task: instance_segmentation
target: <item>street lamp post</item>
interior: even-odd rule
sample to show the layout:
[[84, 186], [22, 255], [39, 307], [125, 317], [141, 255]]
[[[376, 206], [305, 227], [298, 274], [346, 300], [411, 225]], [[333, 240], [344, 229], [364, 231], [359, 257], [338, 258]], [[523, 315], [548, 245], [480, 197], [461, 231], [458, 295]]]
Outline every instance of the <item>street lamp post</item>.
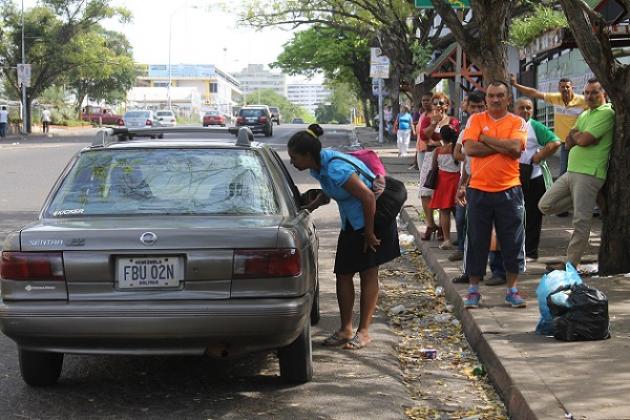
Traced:
[[169, 23], [169, 31], [168, 54], [168, 74], [167, 97], [167, 106], [170, 111], [171, 107], [171, 86], [172, 82], [171, 59], [172, 33], [173, 18], [177, 12], [183, 9], [187, 8], [194, 9], [198, 9], [199, 7], [195, 5], [184, 5], [184, 6], [176, 9], [170, 14]]
[[[26, 86], [23, 79], [22, 82], [22, 126], [21, 133], [26, 135], [27, 131], [26, 127], [27, 121], [27, 114], [28, 116], [26, 97], [27, 99]], [[25, 59], [25, 47], [24, 24], [24, 1], [22, 0], [21, 5], [21, 51], [22, 65], [24, 66], [26, 62]]]
[[177, 10], [172, 12], [170, 16], [169, 25], [169, 32], [168, 55], [168, 74], [167, 97], [167, 108], [171, 111], [171, 85], [172, 81], [171, 62], [171, 54], [172, 32], [172, 26], [173, 18]]

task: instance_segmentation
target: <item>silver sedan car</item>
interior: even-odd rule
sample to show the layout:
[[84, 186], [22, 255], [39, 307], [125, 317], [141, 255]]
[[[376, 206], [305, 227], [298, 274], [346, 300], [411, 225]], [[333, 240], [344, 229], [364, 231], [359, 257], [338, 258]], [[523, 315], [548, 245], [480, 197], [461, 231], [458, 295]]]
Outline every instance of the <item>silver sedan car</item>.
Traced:
[[7, 236], [1, 256], [0, 329], [18, 345], [21, 374], [28, 385], [43, 386], [54, 384], [61, 374], [64, 354], [201, 355], [223, 358], [254, 351], [277, 349], [281, 377], [289, 382], [306, 382], [312, 378], [311, 325], [319, 320], [317, 261], [318, 239], [311, 214], [299, 206], [303, 201], [278, 153], [267, 145], [249, 142], [251, 133], [242, 128], [236, 143], [231, 139], [215, 141], [191, 133], [181, 140], [119, 139], [103, 136], [103, 142], [82, 150], [73, 158], [53, 188], [37, 220]]

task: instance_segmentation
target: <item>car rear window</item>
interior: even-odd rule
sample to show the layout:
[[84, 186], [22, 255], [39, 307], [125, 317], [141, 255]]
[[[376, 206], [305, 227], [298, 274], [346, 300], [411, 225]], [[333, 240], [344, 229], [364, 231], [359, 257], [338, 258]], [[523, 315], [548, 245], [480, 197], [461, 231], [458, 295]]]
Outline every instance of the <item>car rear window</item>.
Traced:
[[125, 114], [124, 118], [148, 118], [149, 116], [149, 112], [145, 111], [130, 111]]
[[132, 216], [137, 215], [217, 215], [221, 214], [240, 215], [276, 214], [279, 209], [268, 173], [259, 155], [253, 150], [215, 148], [175, 149], [170, 148], [156, 149], [136, 149], [91, 151], [82, 153], [56, 193], [45, 213], [49, 217], [60, 217], [110, 215]]
[[279, 109], [275, 107], [271, 107], [269, 108], [272, 113], [278, 113], [279, 111]]
[[258, 117], [264, 114], [262, 109], [241, 109], [240, 114], [241, 116], [246, 117]]
[[204, 115], [209, 116], [218, 116], [219, 114], [219, 112], [217, 111], [209, 111]]
[[173, 113], [170, 111], [159, 111], [155, 114], [158, 116], [173, 116]]

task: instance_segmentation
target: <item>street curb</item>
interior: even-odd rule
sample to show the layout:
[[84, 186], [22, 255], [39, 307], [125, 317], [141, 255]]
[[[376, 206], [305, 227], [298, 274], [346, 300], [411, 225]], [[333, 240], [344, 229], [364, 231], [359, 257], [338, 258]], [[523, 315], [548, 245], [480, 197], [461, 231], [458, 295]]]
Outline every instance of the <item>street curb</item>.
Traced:
[[407, 206], [402, 209], [401, 214], [403, 221], [407, 223], [407, 229], [414, 236], [415, 242], [429, 268], [435, 275], [437, 281], [444, 289], [447, 300], [454, 306], [454, 314], [460, 319], [464, 334], [486, 368], [488, 376], [503, 399], [511, 419], [516, 420], [537, 420], [538, 418], [517, 384], [493, 349], [491, 344], [469, 311], [465, 309], [463, 299], [445, 271], [427, 242], [420, 240], [421, 233], [419, 224], [408, 211], [413, 206]]

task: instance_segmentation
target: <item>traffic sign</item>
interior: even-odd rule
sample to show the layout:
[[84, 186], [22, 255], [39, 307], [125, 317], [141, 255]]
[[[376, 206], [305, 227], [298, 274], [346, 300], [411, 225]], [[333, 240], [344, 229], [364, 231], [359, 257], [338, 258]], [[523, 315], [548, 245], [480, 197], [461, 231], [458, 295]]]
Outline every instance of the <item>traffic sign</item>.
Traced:
[[[458, 9], [470, 8], [470, 0], [447, 0], [453, 8]], [[432, 0], [415, 0], [415, 4], [416, 8], [433, 8]]]
[[388, 57], [384, 55], [383, 54], [382, 50], [378, 47], [371, 47], [370, 50], [371, 53], [370, 58], [370, 64], [389, 65], [390, 61]]
[[[379, 79], [372, 79], [372, 92], [373, 96], [378, 96], [379, 94]], [[389, 92], [383, 82], [382, 88], [381, 88], [383, 96], [389, 96]]]
[[389, 71], [390, 65], [388, 64], [385, 65], [381, 64], [371, 64], [370, 67], [370, 77], [373, 78], [377, 78], [388, 79], [389, 77]]
[[31, 83], [31, 64], [17, 64], [17, 72], [18, 84], [22, 84], [26, 87], [30, 87]]

